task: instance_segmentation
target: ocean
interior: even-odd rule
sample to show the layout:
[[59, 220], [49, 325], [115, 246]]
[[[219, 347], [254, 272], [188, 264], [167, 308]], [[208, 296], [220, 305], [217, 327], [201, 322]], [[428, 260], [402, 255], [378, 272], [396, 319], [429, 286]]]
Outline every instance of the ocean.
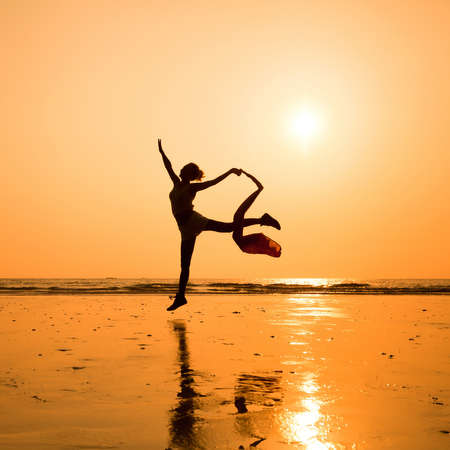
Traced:
[[[450, 279], [374, 279], [370, 280], [335, 278], [267, 278], [250, 280], [236, 279], [194, 279], [188, 284], [187, 294], [336, 294], [403, 295], [407, 294], [434, 295], [450, 295]], [[163, 279], [141, 278], [136, 279], [116, 278], [110, 278], [93, 279], [72, 278], [31, 278], [27, 279], [11, 278], [0, 278], [0, 295], [61, 295], [80, 294], [84, 295], [103, 294], [148, 294], [171, 295], [176, 293], [178, 284], [176, 279]]]

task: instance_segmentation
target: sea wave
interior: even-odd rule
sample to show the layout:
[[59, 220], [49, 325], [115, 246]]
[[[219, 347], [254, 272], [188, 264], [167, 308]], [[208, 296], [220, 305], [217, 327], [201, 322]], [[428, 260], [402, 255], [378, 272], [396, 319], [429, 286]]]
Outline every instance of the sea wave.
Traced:
[[[355, 281], [324, 279], [320, 281], [303, 279], [291, 279], [287, 281], [283, 280], [276, 280], [252, 282], [242, 281], [195, 281], [189, 284], [187, 293], [192, 294], [329, 294], [410, 295], [414, 294], [429, 295], [450, 295], [450, 280], [389, 280]], [[119, 294], [152, 294], [171, 295], [176, 293], [178, 286], [177, 280], [152, 281], [144, 281], [107, 278], [108, 279], [75, 280], [61, 279], [57, 280], [41, 279], [0, 279], [0, 295], [72, 295]]]

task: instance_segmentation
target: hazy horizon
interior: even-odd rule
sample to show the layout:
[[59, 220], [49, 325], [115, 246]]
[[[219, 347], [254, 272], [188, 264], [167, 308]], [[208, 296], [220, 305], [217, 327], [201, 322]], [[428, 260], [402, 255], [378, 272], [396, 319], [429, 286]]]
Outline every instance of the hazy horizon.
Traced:
[[[4, 106], [0, 114], [1, 181], [0, 198], [5, 217], [0, 235], [0, 277], [32, 278], [64, 277], [177, 278], [179, 271], [179, 231], [171, 215], [168, 194], [172, 186], [156, 149], [159, 137], [177, 173], [186, 162], [196, 161], [210, 179], [233, 167], [242, 167], [258, 177], [266, 188], [249, 211], [249, 217], [269, 212], [281, 222], [281, 232], [267, 227], [263, 231], [283, 246], [281, 259], [243, 254], [229, 236], [205, 231], [198, 239], [191, 267], [191, 279], [210, 278], [450, 278], [450, 182], [450, 128], [448, 122], [450, 107], [450, 5], [449, 1], [365, 2], [354, 0], [308, 2], [304, 1], [186, 2], [139, 1], [18, 2], [6, 0], [0, 6], [3, 72], [0, 76]], [[209, 218], [229, 221], [240, 202], [254, 189], [248, 178], [235, 176], [197, 195], [194, 208]]]

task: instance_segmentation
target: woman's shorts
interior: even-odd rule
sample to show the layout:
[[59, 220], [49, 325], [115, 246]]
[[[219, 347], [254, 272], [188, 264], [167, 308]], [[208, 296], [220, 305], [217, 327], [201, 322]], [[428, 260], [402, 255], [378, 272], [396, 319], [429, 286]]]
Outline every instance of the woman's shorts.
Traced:
[[186, 222], [181, 225], [178, 225], [181, 235], [182, 240], [192, 240], [197, 236], [204, 230], [209, 219], [203, 216], [194, 210]]

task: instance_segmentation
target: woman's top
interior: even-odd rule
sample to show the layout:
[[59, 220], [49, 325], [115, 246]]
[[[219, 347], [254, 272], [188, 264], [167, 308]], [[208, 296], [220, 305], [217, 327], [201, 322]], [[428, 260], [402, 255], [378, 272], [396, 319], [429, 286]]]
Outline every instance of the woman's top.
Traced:
[[193, 204], [192, 202], [195, 197], [195, 193], [192, 188], [190, 184], [176, 183], [173, 188], [169, 195], [171, 203], [172, 212], [174, 216], [178, 223], [183, 222], [187, 220], [191, 214], [193, 210]]
[[176, 220], [181, 233], [182, 240], [189, 240], [193, 239], [204, 230], [209, 219], [194, 211], [192, 202], [195, 197], [195, 192], [190, 184], [176, 183], [169, 195], [173, 214]]

